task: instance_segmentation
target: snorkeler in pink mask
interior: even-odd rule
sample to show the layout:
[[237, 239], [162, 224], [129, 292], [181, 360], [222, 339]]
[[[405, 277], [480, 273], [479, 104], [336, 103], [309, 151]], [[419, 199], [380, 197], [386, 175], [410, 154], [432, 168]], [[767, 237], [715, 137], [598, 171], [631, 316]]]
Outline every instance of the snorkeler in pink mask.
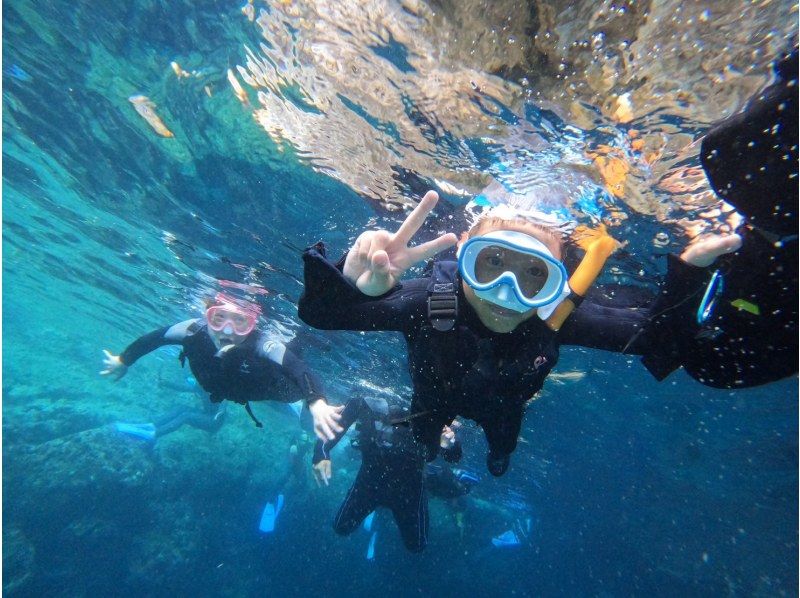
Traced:
[[161, 346], [179, 344], [182, 348], [180, 358], [182, 365], [188, 360], [190, 368], [199, 385], [210, 395], [210, 400], [215, 403], [228, 400], [244, 405], [256, 424], [261, 427], [250, 408], [249, 402], [269, 400], [289, 403], [304, 399], [313, 418], [315, 432], [322, 441], [330, 440], [342, 429], [339, 422], [341, 408], [327, 405], [321, 382], [305, 363], [282, 343], [269, 338], [256, 328], [262, 309], [257, 305], [220, 293], [203, 318], [196, 318], [156, 330], [141, 337], [128, 346], [119, 356], [105, 350], [103, 375], [120, 379], [137, 360]]

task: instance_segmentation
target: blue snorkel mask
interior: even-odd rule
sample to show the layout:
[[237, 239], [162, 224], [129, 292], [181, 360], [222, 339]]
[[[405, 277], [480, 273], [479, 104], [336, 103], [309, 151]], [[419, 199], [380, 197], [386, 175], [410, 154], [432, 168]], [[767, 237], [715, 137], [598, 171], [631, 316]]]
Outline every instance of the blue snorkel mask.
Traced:
[[[458, 265], [462, 278], [475, 292], [478, 297], [506, 309], [522, 313], [535, 309], [541, 319], [546, 320], [561, 302], [570, 294], [566, 269], [560, 261], [555, 259], [545, 244], [532, 236], [518, 231], [500, 230], [469, 239], [458, 249]], [[533, 283], [533, 279], [511, 269], [503, 269], [505, 256], [513, 256], [515, 262], [546, 273], [543, 284]]]

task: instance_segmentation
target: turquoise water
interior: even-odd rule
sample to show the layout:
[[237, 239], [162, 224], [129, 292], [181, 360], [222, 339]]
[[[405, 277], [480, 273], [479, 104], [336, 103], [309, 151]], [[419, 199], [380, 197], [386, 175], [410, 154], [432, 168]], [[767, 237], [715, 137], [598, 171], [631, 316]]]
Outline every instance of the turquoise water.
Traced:
[[[554, 24], [526, 6], [508, 23], [485, 5], [297, 3], [255, 4], [253, 23], [231, 2], [11, 2], [3, 4], [3, 342], [3, 586], [8, 595], [350, 595], [475, 595], [773, 595], [797, 591], [797, 379], [736, 393], [705, 388], [678, 372], [659, 385], [635, 359], [565, 347], [558, 371], [530, 410], [511, 472], [500, 481], [486, 479], [483, 438], [471, 428], [465, 432], [467, 463], [482, 479], [467, 499], [462, 530], [450, 503], [432, 498], [430, 544], [423, 555], [407, 555], [387, 513], [378, 513], [376, 559], [366, 561], [367, 534], [336, 537], [329, 524], [358, 468], [358, 454], [342, 450], [333, 487], [318, 491], [310, 478], [279, 488], [297, 423], [261, 404], [254, 408], [267, 427], [258, 430], [236, 405], [216, 435], [186, 427], [152, 444], [118, 436], [109, 425], [116, 421], [147, 421], [196, 399], [167, 387], [184, 379], [174, 351], [162, 350], [140, 361], [119, 384], [100, 378], [102, 348], [120, 352], [134, 337], [199, 313], [200, 299], [224, 280], [264, 286], [269, 328], [286, 339], [302, 336], [306, 358], [325, 380], [332, 400], [344, 401], [367, 384], [388, 396], [408, 396], [402, 339], [310, 331], [300, 323], [294, 306], [302, 290], [301, 248], [323, 238], [338, 256], [367, 225], [397, 226], [409, 198], [436, 187], [444, 198], [428, 231], [461, 230], [464, 204], [481, 191], [588, 223], [605, 222], [629, 245], [614, 258], [608, 277], [651, 285], [664, 266], [659, 256], [684, 245], [687, 231], [725, 229], [713, 195], [699, 187], [694, 142], [713, 121], [737, 110], [766, 81], [769, 57], [796, 40], [793, 5], [779, 2], [760, 9], [731, 1], [712, 8], [670, 3], [597, 16], [587, 4], [553, 3]], [[490, 539], [530, 517], [530, 538], [517, 549], [494, 550]], [[262, 507], [282, 489], [287, 501], [273, 535], [257, 531]], [[161, 137], [136, 111], [128, 98], [145, 94], [173, 137]], [[596, 156], [617, 158], [629, 168], [620, 197]], [[620, 118], [618, 92], [631, 91], [632, 121]], [[240, 103], [227, 79], [231, 68], [249, 99]], [[647, 142], [640, 152], [633, 147], [631, 128]], [[657, 46], [662, 60], [647, 60]]]

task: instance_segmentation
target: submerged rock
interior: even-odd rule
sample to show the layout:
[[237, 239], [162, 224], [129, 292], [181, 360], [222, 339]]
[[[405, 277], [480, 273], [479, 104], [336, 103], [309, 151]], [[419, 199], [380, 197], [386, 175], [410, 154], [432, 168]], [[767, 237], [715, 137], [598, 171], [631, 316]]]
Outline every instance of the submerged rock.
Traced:
[[121, 437], [110, 427], [101, 427], [54, 439], [37, 445], [18, 447], [4, 459], [6, 470], [4, 495], [13, 509], [20, 506], [14, 499], [19, 496], [26, 496], [25, 505], [34, 506], [39, 516], [45, 511], [70, 507], [85, 507], [85, 501], [90, 500], [95, 504], [102, 498], [115, 494], [120, 487], [127, 489], [144, 486], [152, 472], [152, 465], [147, 446], [144, 442]]
[[198, 555], [198, 550], [203, 540], [203, 526], [198, 525], [197, 516], [194, 506], [189, 500], [184, 500], [165, 504], [152, 514], [154, 521], [152, 527], [143, 533], [133, 538], [129, 562], [129, 574], [134, 585], [148, 587], [159, 586], [171, 578], [187, 577]]
[[3, 556], [3, 595], [10, 595], [22, 589], [32, 576], [35, 562], [35, 550], [33, 545], [19, 528], [4, 525], [2, 534]]

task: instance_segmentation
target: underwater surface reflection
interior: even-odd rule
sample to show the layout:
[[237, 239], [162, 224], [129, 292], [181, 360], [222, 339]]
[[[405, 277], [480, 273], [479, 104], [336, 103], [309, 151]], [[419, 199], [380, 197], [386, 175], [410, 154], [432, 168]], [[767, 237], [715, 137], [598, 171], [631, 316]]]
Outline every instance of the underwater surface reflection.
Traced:
[[[146, 331], [203, 314], [203, 299], [221, 290], [221, 280], [257, 293], [269, 332], [285, 342], [302, 341], [303, 354], [337, 404], [359, 393], [401, 402], [411, 394], [403, 339], [310, 330], [297, 317], [296, 304], [303, 288], [301, 249], [323, 238], [336, 257], [368, 226], [394, 229], [427, 188], [443, 197], [423, 237], [464, 230], [476, 196], [607, 229], [627, 245], [611, 258], [603, 282], [630, 282], [651, 290], [664, 271], [664, 257], [701, 232], [731, 230], [739, 217], [713, 195], [698, 164], [698, 141], [712, 123], [741, 109], [748, 97], [769, 82], [769, 60], [797, 42], [796, 3], [684, 2], [503, 1], [229, 2], [221, 0], [113, 3], [14, 0], [3, 3], [3, 342], [3, 587], [11, 595], [253, 595], [441, 593], [447, 595], [788, 594], [797, 589], [797, 379], [735, 392], [705, 388], [680, 371], [660, 385], [631, 357], [565, 347], [557, 369], [529, 410], [511, 472], [498, 481], [486, 474], [481, 430], [465, 423], [463, 472], [477, 479], [465, 500], [432, 499], [430, 543], [423, 555], [407, 554], [387, 512], [378, 512], [371, 529], [340, 539], [329, 524], [359, 467], [360, 455], [342, 446], [331, 487], [317, 489], [308, 470], [294, 470], [294, 455], [307, 451], [294, 413], [254, 403], [261, 430], [234, 404], [213, 434], [187, 425], [154, 441], [120, 434], [112, 422], [152, 422], [198, 403], [174, 347], [159, 349], [115, 385], [98, 376], [104, 347], [117, 352]], [[278, 511], [273, 532], [259, 530], [266, 503]]]

